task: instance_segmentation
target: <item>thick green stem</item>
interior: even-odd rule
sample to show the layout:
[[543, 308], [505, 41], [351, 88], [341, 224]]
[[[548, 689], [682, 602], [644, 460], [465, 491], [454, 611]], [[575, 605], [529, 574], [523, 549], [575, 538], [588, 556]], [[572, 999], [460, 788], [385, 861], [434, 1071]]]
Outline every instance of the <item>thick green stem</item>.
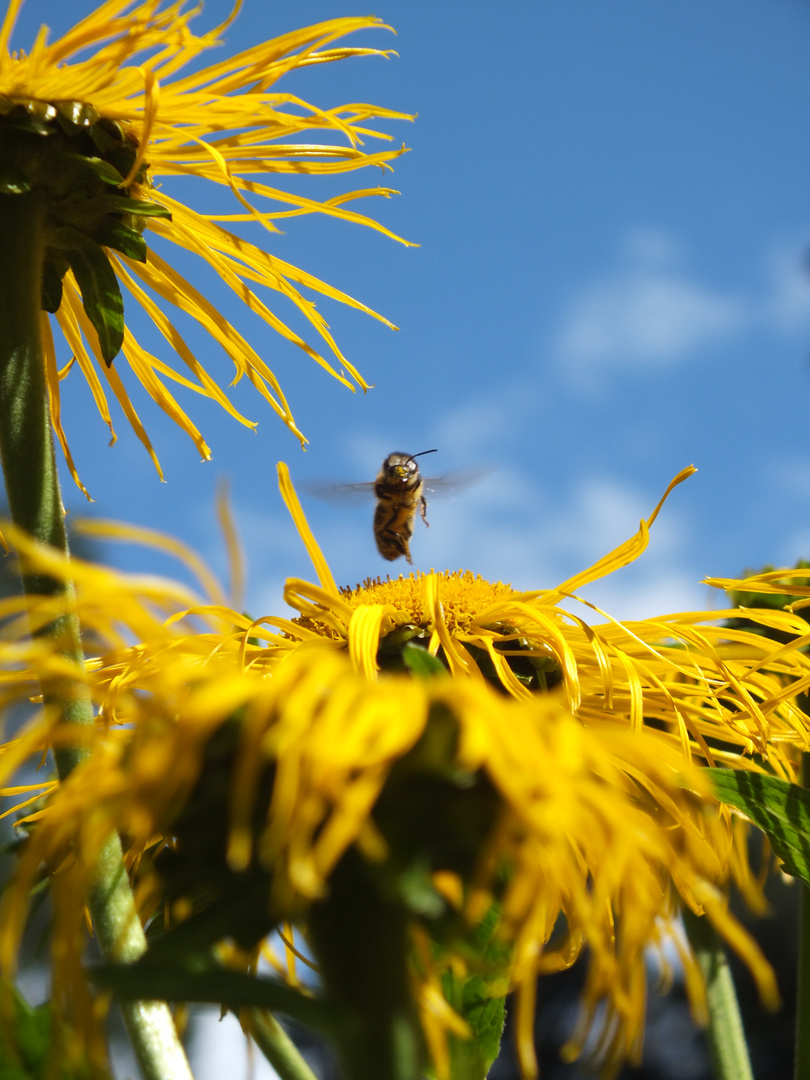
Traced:
[[[796, 1016], [795, 1025], [795, 1049], [794, 1076], [795, 1080], [808, 1080], [810, 1076], [810, 890], [806, 884], [797, 881], [800, 892]], [[801, 782], [805, 788], [810, 788], [810, 754], [804, 753], [802, 757]]]
[[[12, 520], [34, 537], [66, 553], [68, 549], [49, 415], [39, 318], [43, 252], [43, 231], [46, 207], [41, 195], [34, 191], [19, 195], [0, 195], [0, 383], [0, 453]], [[119, 838], [115, 836], [106, 843], [98, 862], [95, 886], [88, 901], [93, 923], [105, 958], [131, 962], [146, 951], [146, 942], [126, 875]], [[72, 610], [73, 588], [43, 575], [24, 575], [23, 586], [28, 595], [64, 595], [66, 613], [43, 631], [59, 642], [60, 653], [76, 662], [77, 678], [42, 687], [45, 704], [59, 708], [63, 723], [88, 728], [94, 724], [92, 705], [82, 678], [83, 658], [78, 622]], [[142, 1071], [147, 1080], [190, 1080], [191, 1074], [170, 1013], [165, 1004], [150, 1002], [123, 1005], [123, 1012]], [[90, 751], [85, 740], [78, 737], [74, 745], [57, 747], [54, 754], [59, 778], [63, 780]]]
[[318, 1080], [287, 1033], [272, 1013], [258, 1009], [249, 1009], [247, 1017], [250, 1034], [281, 1080]]
[[[3, 253], [0, 303], [0, 430], [5, 481], [11, 511], [15, 521], [34, 536], [60, 549], [67, 545], [59, 492], [50, 427], [39, 329], [39, 302], [42, 259], [44, 204], [35, 192], [17, 196], [0, 196], [0, 241]], [[49, 579], [29, 579], [29, 588], [38, 585], [40, 591], [53, 591], [57, 585]]]
[[732, 975], [721, 940], [707, 918], [694, 915], [690, 910], [684, 909], [683, 920], [691, 945], [694, 950], [705, 981], [709, 1014], [707, 1035], [715, 1080], [754, 1080]]
[[424, 1075], [425, 1047], [414, 1001], [408, 962], [409, 951], [408, 912], [398, 899], [385, 895], [369, 866], [354, 849], [348, 849], [330, 875], [328, 897], [311, 907], [308, 922], [308, 940], [312, 948], [325, 986], [326, 996], [340, 1021], [336, 1035], [345, 1075], [350, 1080], [417, 1080]]
[[[0, 196], [0, 249], [4, 254], [0, 269], [0, 453], [12, 521], [37, 539], [67, 553], [68, 548], [50, 422], [39, 326], [40, 286], [42, 259], [42, 229], [45, 207], [36, 192], [15, 196]], [[82, 655], [78, 624], [70, 609], [73, 590], [48, 576], [25, 574], [22, 586], [29, 595], [65, 593], [66, 613], [46, 630], [60, 641], [62, 651], [80, 667]], [[66, 686], [43, 687], [46, 703], [60, 705], [64, 722], [82, 726], [93, 726], [91, 701], [78, 680]], [[82, 757], [81, 747], [64, 747], [54, 753], [60, 778], [66, 776]]]

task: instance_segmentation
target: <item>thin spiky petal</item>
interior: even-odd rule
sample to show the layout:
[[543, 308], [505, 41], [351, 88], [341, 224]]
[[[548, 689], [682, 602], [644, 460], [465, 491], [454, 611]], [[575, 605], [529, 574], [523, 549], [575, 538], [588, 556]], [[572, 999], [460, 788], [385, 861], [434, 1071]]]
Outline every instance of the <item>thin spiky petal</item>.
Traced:
[[[319, 294], [393, 325], [364, 304], [230, 231], [227, 226], [258, 225], [267, 244], [279, 230], [278, 221], [311, 212], [372, 228], [397, 241], [406, 242], [357, 208], [358, 200], [395, 194], [390, 188], [366, 187], [320, 200], [266, 183], [269, 173], [332, 175], [375, 165], [385, 172], [404, 149], [365, 150], [368, 140], [391, 140], [376, 124], [410, 116], [366, 103], [320, 108], [277, 89], [277, 82], [294, 69], [358, 57], [388, 57], [389, 51], [338, 44], [345, 35], [368, 29], [391, 29], [375, 18], [336, 18], [258, 44], [189, 75], [183, 69], [216, 46], [235, 13], [221, 26], [197, 35], [189, 25], [199, 9], [151, 0], [134, 5], [114, 0], [104, 3], [52, 44], [44, 27], [28, 53], [9, 51], [19, 4], [9, 5], [0, 34], [0, 113], [19, 108], [52, 119], [62, 108], [83, 131], [114, 123], [134, 147], [119, 190], [171, 214], [140, 218], [151, 251], [145, 264], [110, 252], [110, 263], [133, 300], [144, 308], [187, 370], [185, 375], [129, 336], [121, 358], [157, 405], [191, 438], [202, 458], [211, 456], [203, 436], [165, 384], [168, 378], [218, 402], [240, 423], [256, 426], [233, 407], [222, 384], [190, 350], [162, 304], [173, 304], [208, 331], [235, 365], [237, 379], [245, 376], [302, 445], [307, 443], [272, 372], [254, 348], [231, 329], [212, 304], [171, 268], [153, 247], [165, 242], [201, 258], [253, 313], [349, 389], [370, 387], [340, 350], [309, 294]], [[56, 315], [80, 371], [87, 378], [102, 419], [113, 429], [98, 374], [110, 361], [92, 326], [79, 316], [80, 291], [68, 271], [63, 308]], [[203, 215], [156, 186], [161, 177], [194, 177], [213, 185], [238, 209], [234, 214], [227, 204]], [[295, 333], [262, 297], [267, 292], [292, 303], [302, 313], [321, 348]], [[114, 395], [161, 474], [149, 437], [117, 373], [108, 377]], [[75, 480], [79, 482], [61, 423], [57, 385], [52, 369], [48, 380], [54, 426]], [[51, 369], [59, 367], [51, 343], [45, 342]]]

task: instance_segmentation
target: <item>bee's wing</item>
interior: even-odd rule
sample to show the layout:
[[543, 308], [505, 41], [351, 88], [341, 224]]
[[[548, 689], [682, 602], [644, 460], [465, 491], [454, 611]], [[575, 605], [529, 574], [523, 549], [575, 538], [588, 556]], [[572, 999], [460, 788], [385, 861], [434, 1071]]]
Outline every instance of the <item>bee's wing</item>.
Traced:
[[299, 485], [304, 492], [323, 501], [343, 502], [367, 500], [374, 497], [375, 482], [332, 484], [317, 482], [305, 482]]
[[487, 475], [488, 469], [471, 469], [469, 470], [459, 470], [437, 477], [425, 477], [423, 481], [425, 491], [432, 496], [443, 498], [454, 498], [462, 491], [483, 479]]

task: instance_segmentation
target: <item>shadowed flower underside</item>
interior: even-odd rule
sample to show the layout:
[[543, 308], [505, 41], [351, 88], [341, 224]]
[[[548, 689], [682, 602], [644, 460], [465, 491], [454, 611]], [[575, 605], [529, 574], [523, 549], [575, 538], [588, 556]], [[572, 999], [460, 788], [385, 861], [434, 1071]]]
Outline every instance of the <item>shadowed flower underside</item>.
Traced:
[[[762, 882], [748, 865], [746, 825], [715, 801], [694, 759], [760, 771], [759, 754], [790, 776], [807, 738], [807, 718], [795, 702], [795, 686], [808, 684], [807, 662], [800, 650], [714, 625], [723, 612], [697, 614], [591, 626], [558, 605], [569, 587], [521, 594], [466, 573], [420, 575], [340, 593], [319, 563], [320, 586], [288, 581], [287, 596], [301, 613], [297, 620], [251, 619], [234, 610], [198, 561], [191, 566], [202, 590], [76, 563], [76, 608], [95, 654], [82, 677], [99, 709], [92, 758], [61, 785], [9, 791], [18, 806], [49, 797], [30, 817], [35, 827], [4, 917], [3, 958], [12, 968], [35, 868], [73, 850], [76, 920], [98, 847], [113, 828], [127, 837], [144, 920], [165, 909], [181, 919], [190, 909], [183, 882], [204, 880], [215, 890], [258, 891], [259, 907], [230, 931], [245, 949], [287, 920], [304, 924], [330, 890], [331, 876], [353, 850], [397, 891], [402, 864], [419, 851], [420, 904], [401, 898], [415, 932], [442, 943], [435, 963], [421, 950], [421, 1020], [436, 1060], [454, 1022], [429, 1005], [445, 963], [453, 965], [459, 925], [474, 926], [495, 903], [509, 959], [503, 976], [519, 993], [518, 1036], [524, 1071], [532, 1072], [531, 1024], [535, 978], [589, 955], [583, 1019], [569, 1050], [581, 1049], [603, 1003], [608, 1009], [599, 1049], [613, 1065], [640, 1054], [646, 994], [644, 953], [675, 937], [696, 1016], [704, 1010], [702, 980], [676, 922], [681, 905], [706, 916], [749, 966], [767, 1005], [778, 1001], [772, 973], [757, 947], [728, 912], [727, 889], [733, 880], [756, 911], [763, 910]], [[28, 639], [21, 601], [8, 600], [2, 697], [7, 703], [31, 694], [39, 681], [72, 675], [53, 646]], [[44, 713], [3, 750], [2, 780], [8, 784], [15, 767], [41, 754], [50, 740], [76, 737]], [[27, 566], [54, 577], [69, 573], [66, 561], [12, 531], [12, 539]], [[639, 538], [578, 577], [584, 580], [638, 552]], [[32, 608], [35, 625], [53, 620], [56, 601], [46, 598]], [[441, 812], [413, 812], [439, 790]], [[210, 816], [212, 828], [186, 832], [202, 813]], [[103, 525], [106, 535], [126, 535], [126, 529]], [[427, 894], [436, 897], [429, 917], [422, 905]], [[795, 633], [803, 620], [784, 613]]]
[[[249, 310], [350, 389], [369, 385], [341, 352], [309, 294], [317, 293], [381, 318], [358, 301], [245, 238], [246, 225], [263, 230], [268, 244], [285, 220], [311, 212], [366, 225], [396, 239], [390, 231], [352, 206], [360, 199], [394, 194], [388, 187], [365, 187], [320, 201], [285, 189], [285, 178], [349, 173], [372, 164], [385, 172], [401, 149], [365, 150], [368, 139], [391, 140], [376, 124], [409, 116], [372, 105], [348, 104], [320, 108], [276, 88], [279, 80], [294, 69], [360, 56], [388, 56], [383, 50], [343, 46], [338, 40], [357, 30], [385, 27], [375, 18], [338, 18], [264, 42], [216, 64], [180, 74], [220, 42], [227, 24], [196, 36], [189, 23], [199, 11], [176, 4], [107, 2], [51, 44], [44, 26], [29, 52], [10, 52], [10, 41], [21, 0], [12, 0], [0, 31], [0, 193], [20, 199], [34, 191], [47, 202], [44, 312], [52, 312], [68, 346], [68, 360], [61, 360], [44, 313], [42, 332], [53, 425], [77, 483], [78, 479], [61, 422], [59, 384], [77, 366], [88, 383], [98, 412], [116, 439], [107, 396], [112, 393], [160, 472], [152, 445], [114, 361], [121, 356], [153, 401], [191, 437], [203, 458], [211, 456], [205, 440], [172, 391], [172, 383], [216, 401], [241, 424], [255, 426], [232, 402], [221, 379], [214, 377], [192, 351], [165, 308], [176, 306], [204, 329], [233, 364], [232, 385], [245, 377], [300, 441], [305, 442], [278, 381], [258, 351], [172, 263], [172, 248], [198, 255]], [[159, 184], [163, 178], [196, 179], [227, 199], [217, 211], [199, 212]], [[142, 345], [124, 324], [124, 307], [140, 306], [176, 360], [174, 364]], [[267, 303], [267, 295], [296, 308], [325, 348], [320, 352]], [[84, 174], [70, 187], [66, 161], [81, 158], [94, 177], [94, 216], [88, 220], [89, 182]], [[279, 185], [268, 184], [268, 174], [279, 176]]]

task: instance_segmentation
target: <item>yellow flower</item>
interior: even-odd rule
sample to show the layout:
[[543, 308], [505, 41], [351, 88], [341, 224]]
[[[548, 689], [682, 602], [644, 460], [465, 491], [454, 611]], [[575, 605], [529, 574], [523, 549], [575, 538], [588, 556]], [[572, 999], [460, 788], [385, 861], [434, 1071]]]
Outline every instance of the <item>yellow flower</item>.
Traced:
[[[610, 622], [592, 627], [560, 607], [559, 599], [643, 549], [649, 521], [629, 543], [558, 589], [520, 594], [468, 574], [420, 575], [340, 593], [303, 517], [283, 468], [281, 488], [314, 560], [321, 585], [287, 582], [299, 619], [250, 619], [231, 609], [207, 572], [176, 546], [203, 584], [200, 596], [171, 583], [75, 564], [11, 531], [29, 571], [76, 580], [76, 607], [97, 656], [86, 664], [86, 683], [100, 710], [92, 757], [57, 788], [8, 792], [20, 806], [47, 794], [1, 919], [0, 958], [12, 969], [36, 867], [70, 858], [74, 920], [78, 920], [99, 847], [112, 829], [125, 836], [144, 920], [161, 908], [177, 921], [191, 909], [188, 882], [204, 882], [213, 895], [240, 895], [240, 907], [226, 933], [246, 950], [287, 919], [303, 924], [329, 898], [332, 876], [349, 851], [358, 852], [396, 894], [403, 864], [413, 858], [451, 919], [452, 934], [403, 895], [419, 958], [421, 1020], [440, 1076], [446, 1062], [446, 1038], [459, 1033], [458, 1022], [435, 1002], [442, 966], [469, 964], [458, 926], [476, 923], [495, 900], [501, 937], [511, 946], [503, 979], [519, 993], [517, 1025], [522, 1068], [533, 1072], [531, 1035], [535, 978], [588, 956], [583, 1019], [568, 1049], [575, 1054], [607, 1005], [600, 1046], [609, 1066], [640, 1054], [646, 994], [644, 951], [674, 940], [683, 958], [692, 1007], [699, 1019], [705, 1011], [701, 976], [676, 921], [681, 904], [706, 916], [749, 966], [768, 1005], [778, 1000], [771, 970], [755, 945], [727, 910], [727, 886], [734, 880], [755, 910], [763, 911], [762, 885], [748, 866], [745, 825], [715, 802], [692, 758], [760, 770], [757, 753], [791, 776], [798, 749], [807, 746], [807, 719], [792, 699], [810, 678], [806, 659], [797, 648], [710, 624], [731, 612], [690, 613], [626, 625]], [[0, 701], [17, 701], [60, 670], [56, 647], [11, 622], [1, 650]], [[44, 716], [2, 749], [0, 781], [8, 784], [15, 768], [71, 734]], [[451, 670], [425, 681], [393, 670], [409, 662], [406, 643], [443, 658]], [[424, 793], [437, 787], [454, 807], [458, 813], [432, 812]], [[33, 607], [34, 625], [54, 620], [58, 600], [46, 598]], [[765, 624], [801, 630], [800, 616], [767, 611]], [[11, 619], [25, 608], [20, 599], [0, 603], [0, 617]], [[557, 692], [537, 693], [543, 682], [560, 684]], [[435, 954], [419, 934], [442, 946]]]
[[[160, 471], [151, 443], [112, 359], [119, 350], [151, 398], [191, 437], [203, 457], [211, 456], [203, 437], [169, 389], [170, 381], [213, 399], [241, 423], [256, 426], [238, 412], [223, 389], [191, 351], [159, 302], [180, 307], [210, 334], [234, 364], [233, 383], [245, 377], [304, 444], [280, 385], [260, 354], [218, 312], [219, 303], [206, 298], [178, 273], [156, 246], [173, 245], [200, 256], [253, 312], [349, 388], [368, 386], [335, 344], [324, 318], [303, 290], [313, 291], [382, 318], [356, 300], [241, 237], [239, 227], [250, 222], [273, 234], [281, 220], [318, 212], [392, 233], [348, 204], [363, 197], [392, 195], [391, 189], [376, 187], [353, 191], [321, 202], [268, 185], [261, 173], [332, 175], [374, 165], [385, 171], [402, 150], [364, 151], [364, 140], [391, 137], [375, 129], [374, 121], [409, 118], [377, 106], [350, 104], [322, 110], [275, 88], [280, 77], [294, 69], [362, 55], [387, 56], [385, 51], [334, 44], [347, 33], [383, 25], [375, 18], [338, 18], [255, 45], [236, 56], [182, 77], [180, 70], [218, 44], [227, 23], [197, 37], [188, 24], [200, 9], [147, 1], [132, 8], [128, 0], [108, 0], [58, 40], [49, 44], [44, 26], [29, 53], [10, 52], [10, 40], [21, 0], [11, 0], [0, 31], [0, 152], [3, 194], [44, 193], [47, 202], [43, 308], [54, 313], [73, 356], [61, 370], [46, 315], [42, 324], [52, 422], [78, 484], [60, 419], [59, 384], [75, 364], [83, 371], [101, 416], [115, 437], [104, 384], [108, 386]], [[160, 177], [195, 177], [220, 187], [237, 206], [200, 214], [155, 184]], [[124, 326], [120, 284], [145, 312], [180, 361], [177, 368], [147, 351]], [[267, 306], [261, 295], [266, 288], [295, 304], [334, 357], [334, 366]], [[150, 238], [148, 257], [141, 233], [146, 229]], [[311, 140], [322, 131], [322, 144]]]
[[[305, 519], [284, 465], [279, 467], [281, 491], [313, 561], [320, 585], [289, 578], [284, 598], [299, 614], [296, 620], [271, 620], [293, 642], [322, 638], [348, 650], [358, 670], [373, 679], [380, 668], [398, 665], [403, 642], [419, 641], [434, 655], [439, 655], [452, 673], [491, 681], [518, 699], [560, 684], [569, 708], [586, 724], [610, 714], [633, 731], [656, 727], [688, 758], [735, 767], [764, 758], [778, 775], [795, 781], [800, 752], [810, 749], [808, 721], [794, 698], [810, 686], [810, 660], [802, 650], [810, 628], [797, 613], [758, 609], [745, 612], [752, 622], [795, 638], [789, 645], [750, 630], [729, 628], [722, 623], [740, 614], [736, 609], [678, 613], [621, 624], [576, 596], [575, 591], [636, 559], [646, 548], [649, 529], [664, 500], [634, 536], [584, 572], [552, 589], [518, 593], [502, 583], [490, 583], [468, 571], [412, 574], [392, 580], [369, 581], [353, 589], [338, 589]], [[594, 614], [608, 621], [593, 623], [560, 605], [563, 600], [579, 602], [591, 618]], [[692, 473], [684, 469], [667, 491]]]
[[[584, 1002], [587, 1019], [571, 1050], [580, 1045], [599, 1005], [609, 1007], [605, 1053], [610, 1064], [639, 1056], [645, 1004], [644, 952], [676, 932], [678, 900], [706, 915], [746, 958], [769, 1005], [778, 1000], [772, 974], [756, 947], [729, 914], [723, 888], [729, 876], [730, 830], [697, 771], [658, 733], [633, 734], [609, 717], [585, 727], [552, 694], [511, 701], [482, 682], [452, 675], [425, 681], [392, 674], [370, 682], [339, 652], [323, 644], [300, 647], [275, 666], [272, 679], [239, 668], [228, 655], [213, 655], [194, 678], [177, 678], [169, 654], [162, 672], [147, 664], [142, 681], [130, 670], [128, 727], [98, 731], [93, 754], [27, 819], [32, 831], [1, 918], [0, 957], [8, 973], [13, 969], [31, 884], [41, 865], [69, 870], [73, 925], [78, 925], [100, 847], [113, 828], [127, 838], [144, 920], [168, 901], [176, 919], [190, 905], [183, 882], [218, 896], [242, 882], [239, 909], [221, 931], [247, 949], [288, 918], [306, 923], [309, 912], [329, 895], [331, 874], [352, 845], [393, 883], [410, 857], [450, 911], [475, 923], [494, 899], [501, 909], [499, 934], [513, 947], [503, 978], [519, 992], [519, 1046], [524, 1071], [533, 1072], [531, 1019], [536, 976], [570, 965], [587, 949], [589, 972]], [[704, 1007], [701, 983], [688, 948], [680, 941], [697, 1015]], [[442, 1024], [434, 1011], [422, 1008], [428, 1039], [441, 1060]], [[444, 810], [458, 802], [463, 811], [436, 819], [423, 799], [439, 787]], [[73, 956], [55, 950], [58, 985], [67, 985], [76, 970], [59, 967]], [[87, 674], [102, 701], [109, 683], [101, 664]], [[435, 920], [409, 908], [411, 921], [435, 933]], [[449, 716], [455, 736], [448, 742], [443, 732]], [[453, 944], [458, 931], [444, 945], [455, 965]], [[562, 916], [566, 930], [552, 936]]]

